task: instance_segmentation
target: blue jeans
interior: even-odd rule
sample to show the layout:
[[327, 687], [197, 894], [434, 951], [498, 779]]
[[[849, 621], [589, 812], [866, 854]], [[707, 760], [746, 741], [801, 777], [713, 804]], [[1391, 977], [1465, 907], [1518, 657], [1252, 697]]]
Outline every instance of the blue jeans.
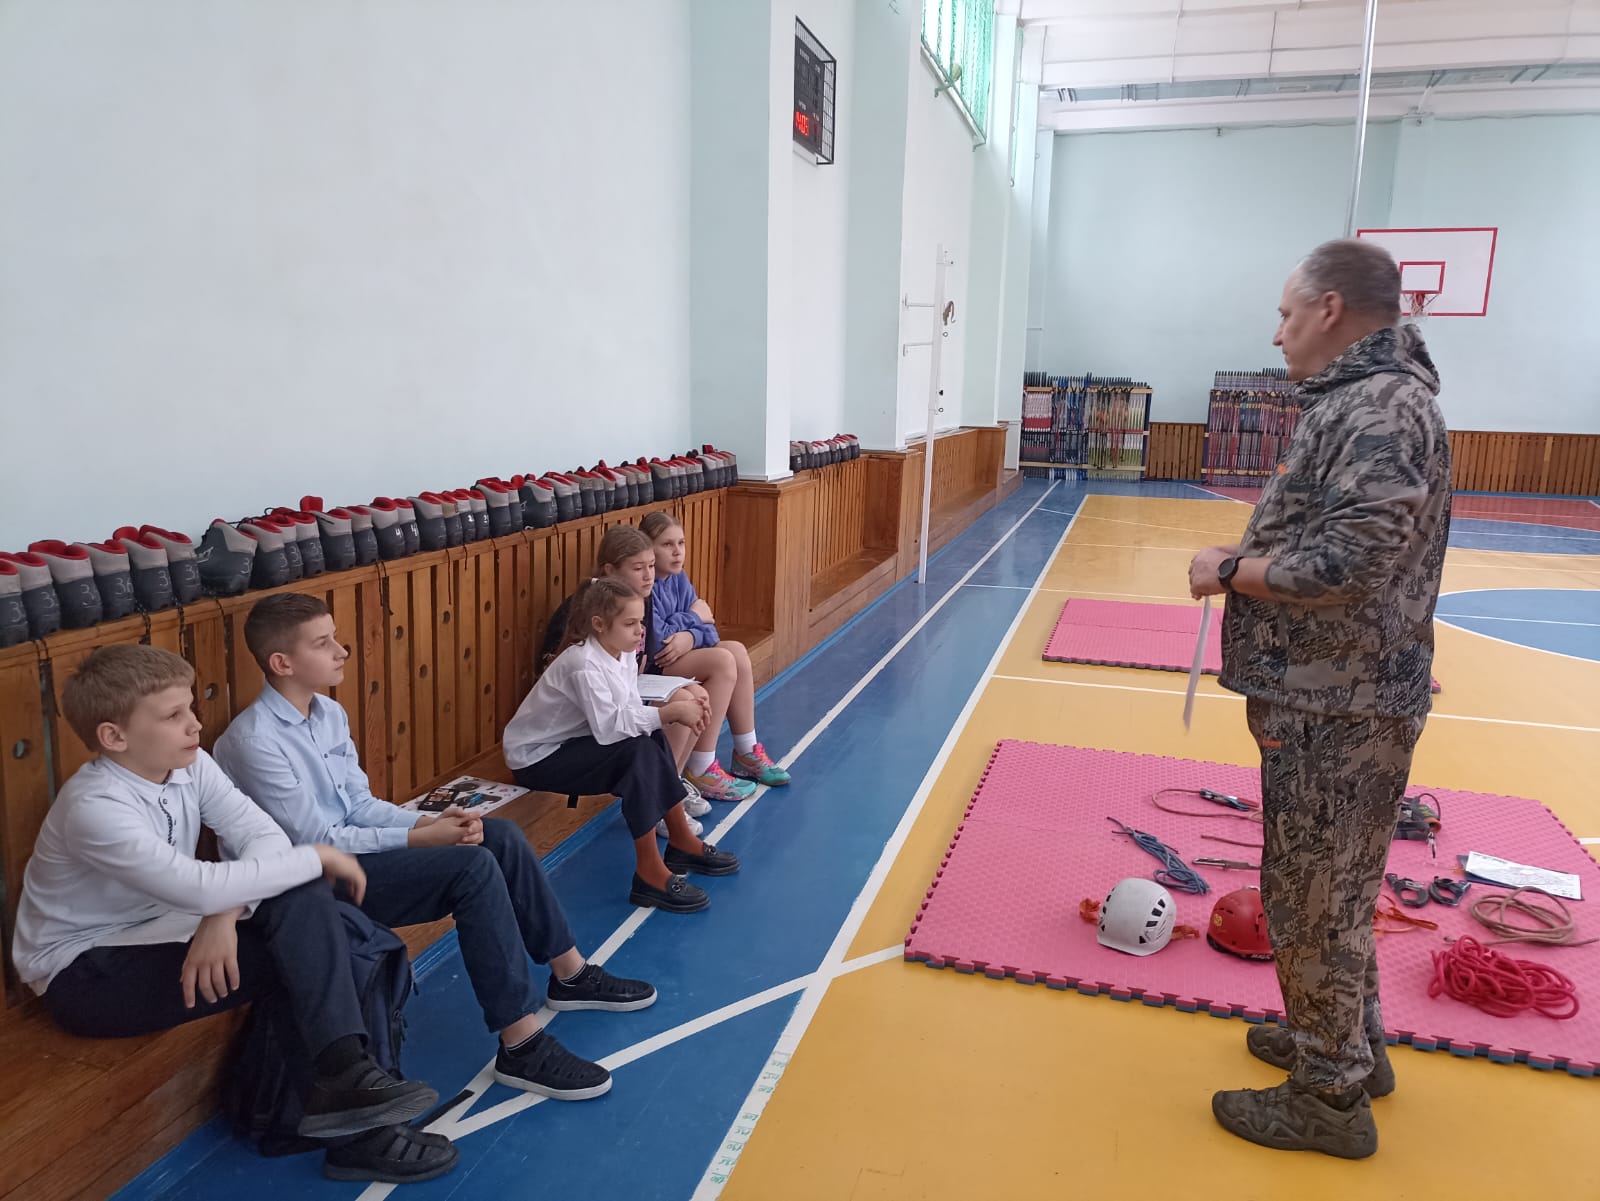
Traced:
[[465, 968], [489, 1029], [497, 1032], [541, 1008], [542, 999], [527, 960], [543, 964], [575, 947], [575, 940], [559, 901], [526, 837], [513, 822], [486, 818], [482, 846], [401, 849], [357, 856], [368, 878], [362, 910], [382, 925], [405, 926], [454, 917]]

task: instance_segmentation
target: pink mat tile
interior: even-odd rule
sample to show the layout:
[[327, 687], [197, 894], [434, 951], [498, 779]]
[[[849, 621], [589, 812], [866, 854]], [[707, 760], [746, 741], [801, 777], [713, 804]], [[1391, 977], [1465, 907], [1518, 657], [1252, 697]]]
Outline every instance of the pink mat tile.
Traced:
[[[1041, 657], [1049, 661], [1188, 672], [1191, 667], [1202, 614], [1201, 606], [1104, 601], [1074, 598], [1067, 601]], [[1222, 667], [1221, 606], [1215, 607], [1201, 668], [1204, 674], [1219, 675]], [[1442, 690], [1437, 680], [1431, 680], [1431, 691], [1436, 694]]]
[[[1168, 605], [1074, 599], [1068, 600], [1042, 655], [1045, 660], [1187, 672], [1191, 667], [1202, 611], [1199, 605]], [[1214, 610], [1202, 670], [1213, 675], [1221, 672], [1221, 613]]]
[[[1161, 788], [1208, 788], [1254, 799], [1260, 794], [1257, 770], [1225, 765], [1012, 741], [1000, 742], [906, 939], [906, 958], [1032, 983], [1253, 1020], [1277, 1020], [1282, 1001], [1272, 965], [1246, 962], [1210, 949], [1202, 939], [1180, 941], [1148, 959], [1128, 956], [1098, 946], [1094, 928], [1078, 916], [1082, 899], [1102, 900], [1119, 878], [1152, 873], [1156, 863], [1117, 832], [1108, 815], [1155, 835], [1189, 859], [1208, 856], [1260, 861], [1257, 851], [1206, 840], [1204, 834], [1255, 840], [1260, 828], [1243, 821], [1169, 815], [1154, 808], [1148, 798]], [[1385, 1020], [1392, 1038], [1417, 1046], [1592, 1075], [1600, 1064], [1600, 947], [1511, 947], [1507, 954], [1551, 964], [1574, 981], [1587, 1008], [1566, 1022], [1530, 1015], [1497, 1019], [1457, 1001], [1427, 997], [1431, 955], [1448, 936], [1485, 933], [1465, 910], [1431, 904], [1419, 914], [1439, 923], [1440, 931], [1382, 935], [1378, 941]], [[1532, 800], [1443, 789], [1411, 789], [1432, 792], [1443, 808], [1437, 861], [1423, 843], [1396, 842], [1388, 869], [1417, 879], [1447, 873], [1458, 855], [1473, 849], [1580, 875], [1587, 899], [1600, 898], [1600, 868], [1544, 806]], [[1257, 882], [1257, 872], [1203, 868], [1210, 895], [1175, 894], [1179, 922], [1203, 929], [1217, 895]], [[1587, 902], [1575, 904], [1580, 929], [1600, 934], [1600, 914]], [[1213, 807], [1193, 797], [1194, 808], [1208, 813]], [[1466, 902], [1489, 890], [1475, 884]]]

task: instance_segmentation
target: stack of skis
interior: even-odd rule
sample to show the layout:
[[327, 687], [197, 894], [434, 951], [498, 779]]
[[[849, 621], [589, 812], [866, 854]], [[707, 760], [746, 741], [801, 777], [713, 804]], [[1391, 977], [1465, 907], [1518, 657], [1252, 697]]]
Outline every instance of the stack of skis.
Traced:
[[1261, 485], [1274, 472], [1288, 444], [1300, 414], [1300, 402], [1283, 368], [1248, 372], [1218, 371], [1210, 394], [1205, 442], [1203, 482], [1216, 485], [1252, 487]]
[[1025, 375], [1020, 460], [1021, 467], [1077, 471], [1079, 478], [1139, 478], [1143, 472], [1151, 396], [1149, 384], [1122, 377], [1052, 376], [1042, 372]]

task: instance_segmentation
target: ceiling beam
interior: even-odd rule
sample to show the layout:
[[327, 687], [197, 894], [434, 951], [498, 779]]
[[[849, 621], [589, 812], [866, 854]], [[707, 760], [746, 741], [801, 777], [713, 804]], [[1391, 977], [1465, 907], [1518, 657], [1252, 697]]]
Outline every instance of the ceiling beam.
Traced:
[[[1208, 99], [1197, 101], [1151, 101], [1134, 104], [1057, 102], [1053, 91], [1041, 94], [1040, 129], [1069, 133], [1224, 127], [1321, 122], [1354, 122], [1355, 100], [1353, 95]], [[1524, 85], [1510, 88], [1434, 89], [1427, 96], [1427, 115], [1442, 118], [1478, 116], [1515, 116], [1560, 113], [1600, 113], [1600, 86]], [[1426, 88], [1411, 91], [1374, 93], [1371, 102], [1370, 119], [1394, 119], [1412, 115]]]

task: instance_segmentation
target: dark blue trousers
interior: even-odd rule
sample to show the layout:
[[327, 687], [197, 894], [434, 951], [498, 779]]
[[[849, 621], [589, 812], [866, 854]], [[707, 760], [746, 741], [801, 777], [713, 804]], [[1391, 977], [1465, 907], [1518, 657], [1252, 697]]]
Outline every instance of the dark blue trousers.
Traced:
[[241, 1005], [277, 990], [285, 995], [298, 1040], [311, 1059], [342, 1036], [367, 1034], [351, 970], [349, 941], [329, 884], [318, 879], [260, 903], [251, 918], [237, 925], [237, 957], [241, 987], [213, 1004], [197, 993], [194, 1009], [184, 1007], [180, 978], [189, 943], [101, 946], [85, 951], [54, 978], [44, 997], [45, 1008], [66, 1031], [82, 1037], [125, 1037], [151, 1033]]
[[575, 940], [562, 908], [534, 852], [519, 827], [507, 820], [485, 819], [483, 845], [402, 849], [357, 856], [368, 877], [362, 910], [375, 921], [393, 927], [431, 922], [453, 915], [465, 968], [490, 1031], [499, 1031], [540, 1008], [543, 1002], [527, 960], [543, 964], [575, 947]]

